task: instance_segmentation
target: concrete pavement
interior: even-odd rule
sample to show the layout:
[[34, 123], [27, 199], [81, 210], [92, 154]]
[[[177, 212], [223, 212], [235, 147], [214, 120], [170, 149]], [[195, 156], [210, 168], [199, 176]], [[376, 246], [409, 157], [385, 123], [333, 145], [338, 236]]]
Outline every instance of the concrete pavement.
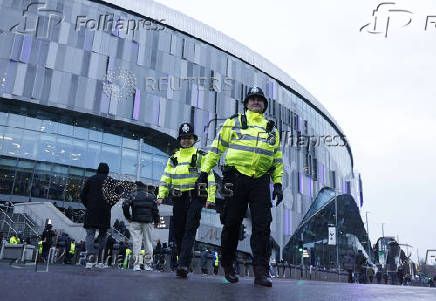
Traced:
[[230, 284], [221, 276], [205, 276], [190, 274], [188, 279], [177, 279], [173, 273], [151, 272], [136, 272], [117, 269], [101, 269], [85, 270], [82, 266], [52, 265], [48, 273], [42, 272], [34, 272], [34, 267], [14, 268], [3, 262], [0, 266], [0, 300], [14, 301], [19, 300], [82, 300], [154, 300], [158, 301], [167, 300], [209, 300], [302, 300], [307, 301], [346, 300], [382, 300], [391, 301], [402, 300], [406, 301], [415, 300], [436, 300], [436, 289], [430, 288], [393, 286], [387, 285], [368, 285], [282, 279], [273, 279], [273, 288], [254, 287], [252, 278], [240, 278], [240, 282], [236, 284]]

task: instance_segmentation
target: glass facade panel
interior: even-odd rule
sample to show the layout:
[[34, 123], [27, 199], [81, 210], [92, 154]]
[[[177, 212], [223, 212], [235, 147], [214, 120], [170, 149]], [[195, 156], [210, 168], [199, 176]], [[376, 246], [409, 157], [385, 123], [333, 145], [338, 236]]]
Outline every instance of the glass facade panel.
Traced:
[[153, 172], [152, 155], [148, 153], [141, 153], [141, 177], [149, 179], [152, 179]]
[[102, 141], [102, 139], [103, 133], [98, 131], [93, 130], [89, 130], [89, 140], [100, 142]]
[[101, 162], [100, 160], [101, 144], [93, 142], [88, 142], [88, 146], [86, 159], [85, 160], [87, 169], [88, 168], [94, 168], [96, 169], [98, 167], [98, 163]]
[[72, 144], [72, 148], [70, 160], [71, 160], [71, 165], [73, 165], [86, 168], [87, 167], [86, 165], [87, 145], [85, 141], [76, 139], [73, 139]]
[[108, 133], [104, 133], [103, 136], [103, 142], [109, 144], [113, 145], [120, 146], [122, 142], [122, 137], [118, 136]]
[[153, 179], [156, 180], [160, 180], [161, 177], [163, 173], [167, 163], [168, 157], [158, 156], [159, 155], [154, 155], [153, 158], [152, 169], [153, 167]]
[[23, 136], [21, 146], [21, 157], [32, 159], [34, 159], [37, 157], [39, 144], [40, 136], [39, 132], [32, 131], [28, 130], [23, 130]]
[[101, 162], [104, 162], [108, 164], [111, 172], [115, 173], [119, 173], [120, 171], [121, 155], [120, 147], [117, 147], [103, 144], [101, 148]]
[[5, 194], [9, 194], [12, 192], [12, 188], [14, 183], [15, 175], [15, 167], [18, 161], [11, 159], [0, 158], [0, 193]]
[[137, 163], [138, 165], [137, 158], [138, 154], [136, 151], [128, 149], [123, 149], [122, 154], [122, 168], [121, 173], [124, 174], [132, 175], [136, 175]]

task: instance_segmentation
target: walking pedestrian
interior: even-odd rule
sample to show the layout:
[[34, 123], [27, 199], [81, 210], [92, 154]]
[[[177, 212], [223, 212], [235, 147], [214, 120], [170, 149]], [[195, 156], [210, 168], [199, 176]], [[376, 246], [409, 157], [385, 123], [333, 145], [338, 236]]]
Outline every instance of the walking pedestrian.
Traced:
[[194, 144], [198, 141], [198, 137], [194, 133], [194, 127], [188, 123], [182, 123], [179, 130], [178, 142], [181, 148], [173, 154], [168, 160], [164, 173], [161, 178], [158, 196], [158, 204], [162, 203], [164, 199], [172, 189], [174, 230], [175, 242], [178, 259], [176, 275], [183, 278], [187, 277], [192, 258], [192, 253], [196, 232], [200, 224], [201, 214], [203, 206], [208, 207], [210, 204], [215, 202], [215, 178], [213, 172], [206, 173], [205, 181], [210, 185], [206, 195], [196, 184], [200, 169], [204, 163], [204, 156], [206, 153], [194, 147]]
[[274, 183], [273, 199], [277, 198], [276, 206], [283, 200], [282, 182], [283, 170], [282, 153], [280, 147], [280, 137], [273, 121], [266, 120], [263, 114], [267, 109], [268, 101], [259, 87], [251, 88], [244, 100], [244, 113], [234, 115], [227, 119], [213, 143], [201, 169], [202, 172], [197, 182], [205, 184], [207, 175], [218, 163], [222, 154], [227, 150], [223, 172], [223, 183], [232, 183], [232, 193], [225, 196], [224, 212], [221, 217], [223, 228], [221, 237], [222, 257], [222, 265], [225, 271], [225, 277], [229, 282], [234, 283], [238, 281], [233, 264], [235, 260], [241, 224], [249, 204], [252, 220], [252, 233], [250, 241], [252, 251], [254, 256], [253, 260], [255, 279], [255, 284], [271, 287], [272, 283], [268, 276], [269, 259], [268, 255], [270, 231], [270, 225], [272, 220], [271, 207], [270, 180]]
[[[134, 268], [133, 266], [134, 271], [141, 271], [140, 265], [144, 264], [144, 269], [148, 271], [152, 270], [153, 257], [152, 234], [153, 224], [156, 229], [160, 219], [155, 197], [152, 193], [148, 192], [144, 183], [138, 181], [134, 183], [138, 186], [136, 192], [133, 193], [131, 198], [123, 203], [122, 207], [125, 218], [129, 221], [130, 230], [133, 240], [133, 256], [135, 263]], [[140, 255], [141, 245], [144, 244], [144, 257]], [[131, 207], [132, 214], [130, 214], [130, 209]]]
[[47, 260], [48, 258], [49, 251], [52, 246], [53, 240], [53, 238], [55, 235], [54, 231], [52, 229], [52, 225], [50, 221], [48, 221], [44, 230], [41, 237], [42, 241], [42, 254], [41, 254], [44, 260]]
[[93, 267], [95, 263], [93, 262], [93, 256], [95, 256], [94, 244], [94, 240], [97, 229], [98, 231], [98, 238], [97, 240], [99, 247], [97, 258], [97, 262], [104, 259], [102, 258], [101, 253], [105, 246], [106, 230], [110, 228], [111, 214], [111, 209], [112, 205], [104, 198], [103, 191], [103, 186], [108, 177], [109, 171], [109, 166], [105, 163], [100, 163], [97, 170], [97, 173], [86, 180], [83, 188], [80, 194], [80, 197], [86, 209], [84, 227], [86, 230], [86, 251], [87, 253], [86, 258], [87, 260], [85, 268], [89, 269]]

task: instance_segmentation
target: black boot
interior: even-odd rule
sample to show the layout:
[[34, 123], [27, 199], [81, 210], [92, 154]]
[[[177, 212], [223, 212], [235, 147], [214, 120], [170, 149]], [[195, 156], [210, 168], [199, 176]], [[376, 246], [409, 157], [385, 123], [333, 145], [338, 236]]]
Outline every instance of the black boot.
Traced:
[[188, 270], [188, 268], [183, 266], [179, 266], [176, 271], [176, 276], [182, 278], [187, 278]]
[[225, 278], [231, 283], [235, 283], [239, 281], [239, 279], [236, 275], [233, 266], [227, 266], [229, 267], [224, 267], [225, 274]]
[[254, 284], [263, 286], [267, 287], [271, 287], [272, 286], [272, 282], [268, 276], [269, 276], [268, 269], [268, 267], [260, 266], [253, 266], [255, 279], [254, 282]]

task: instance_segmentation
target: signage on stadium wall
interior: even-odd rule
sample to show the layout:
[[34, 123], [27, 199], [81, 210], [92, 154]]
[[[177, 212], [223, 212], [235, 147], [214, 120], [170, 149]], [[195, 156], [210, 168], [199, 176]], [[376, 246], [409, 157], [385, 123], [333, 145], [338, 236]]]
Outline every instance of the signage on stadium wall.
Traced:
[[336, 227], [329, 227], [328, 245], [336, 245]]

